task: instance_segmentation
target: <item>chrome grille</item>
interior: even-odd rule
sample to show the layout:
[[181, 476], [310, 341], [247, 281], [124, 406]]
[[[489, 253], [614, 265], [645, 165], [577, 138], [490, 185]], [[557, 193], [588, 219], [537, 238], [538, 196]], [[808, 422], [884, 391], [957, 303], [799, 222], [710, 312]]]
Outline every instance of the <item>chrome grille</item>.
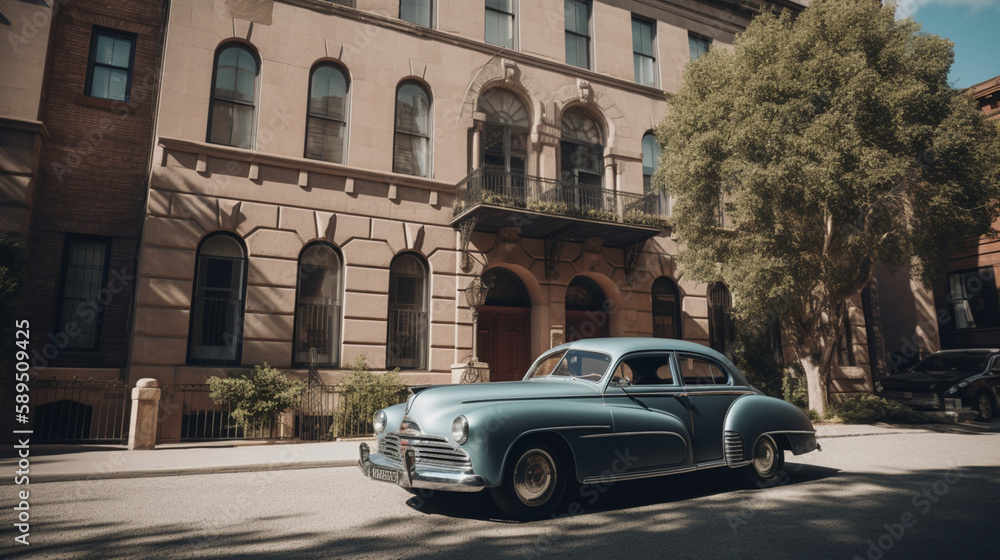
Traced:
[[450, 444], [444, 437], [426, 435], [412, 436], [406, 436], [402, 442], [399, 433], [392, 432], [387, 434], [379, 443], [379, 452], [392, 461], [402, 464], [402, 449], [407, 448], [412, 449], [415, 464], [450, 470], [465, 471], [471, 469], [471, 460], [467, 452]]
[[741, 463], [744, 459], [744, 454], [742, 438], [736, 431], [726, 431], [724, 437], [724, 445], [726, 461], [730, 464]]
[[914, 393], [898, 391], [884, 391], [878, 394], [884, 398], [893, 400], [902, 404], [915, 408], [926, 408], [937, 409], [941, 408], [941, 401], [937, 394], [931, 393]]

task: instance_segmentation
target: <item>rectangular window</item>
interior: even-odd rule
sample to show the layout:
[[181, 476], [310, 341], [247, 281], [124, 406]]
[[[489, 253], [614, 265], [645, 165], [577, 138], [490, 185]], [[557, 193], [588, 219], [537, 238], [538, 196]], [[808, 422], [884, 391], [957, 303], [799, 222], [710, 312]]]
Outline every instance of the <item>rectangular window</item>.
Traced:
[[694, 33], [689, 33], [689, 43], [690, 59], [695, 60], [708, 52], [712, 41], [711, 39]]
[[853, 367], [857, 365], [855, 356], [852, 325], [849, 314], [845, 311], [843, 319], [844, 323], [837, 346], [837, 356], [838, 364], [842, 367]]
[[90, 96], [120, 101], [128, 101], [135, 46], [135, 35], [105, 28], [94, 27], [92, 35], [86, 87], [86, 94]]
[[433, 27], [433, 0], [400, 0], [400, 18], [406, 21], [429, 28]]
[[655, 31], [655, 23], [650, 21], [632, 17], [632, 36], [635, 79], [636, 83], [656, 88], [658, 82], [657, 75], [658, 74], [654, 47]]
[[485, 7], [485, 39], [487, 43], [511, 49], [515, 49], [515, 25], [514, 0], [486, 0]]
[[590, 29], [591, 5], [589, 0], [564, 0], [566, 63], [590, 70]]
[[957, 330], [1000, 327], [1000, 304], [994, 271], [994, 267], [988, 266], [977, 269], [949, 274], [949, 295], [953, 308], [954, 320], [952, 327]]
[[68, 340], [66, 350], [85, 351], [99, 351], [103, 315], [102, 294], [107, 278], [111, 239], [68, 235], [65, 243], [59, 304], [58, 321], [52, 332], [67, 334]]

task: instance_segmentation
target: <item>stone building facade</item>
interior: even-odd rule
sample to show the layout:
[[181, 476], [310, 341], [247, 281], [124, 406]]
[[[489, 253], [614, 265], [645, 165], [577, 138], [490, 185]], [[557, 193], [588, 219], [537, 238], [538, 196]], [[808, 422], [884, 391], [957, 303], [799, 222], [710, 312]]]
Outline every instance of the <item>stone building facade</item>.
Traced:
[[[753, 15], [744, 5], [726, 1], [671, 0], [659, 2], [556, 1], [460, 3], [456, 0], [331, 2], [312, 0], [202, 2], [174, 0], [167, 15], [162, 80], [140, 254], [130, 378], [154, 377], [164, 383], [201, 383], [209, 376], [263, 362], [303, 375], [312, 362], [324, 382], [336, 383], [359, 355], [375, 369], [399, 367], [407, 384], [453, 383], [453, 366], [478, 355], [494, 381], [517, 378], [535, 355], [566, 340], [594, 336], [659, 336], [683, 338], [725, 349], [732, 334], [727, 312], [732, 300], [725, 286], [692, 282], [676, 267], [668, 200], [647, 189], [658, 149], [650, 133], [665, 112], [664, 92], [678, 88], [685, 63], [708, 48], [725, 48]], [[851, 361], [838, 370], [838, 388], [847, 392], [870, 389], [864, 319], [859, 302], [844, 344]], [[475, 327], [465, 290], [479, 276], [491, 286]]]

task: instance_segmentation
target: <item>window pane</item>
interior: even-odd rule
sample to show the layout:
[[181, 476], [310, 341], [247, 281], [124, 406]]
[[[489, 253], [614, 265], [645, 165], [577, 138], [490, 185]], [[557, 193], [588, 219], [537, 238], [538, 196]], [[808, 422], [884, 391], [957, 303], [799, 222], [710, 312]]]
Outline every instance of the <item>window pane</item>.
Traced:
[[323, 116], [342, 121], [346, 121], [345, 107], [348, 85], [345, 75], [337, 68], [326, 66], [315, 69], [313, 74], [309, 110], [310, 115]]
[[95, 56], [95, 62], [99, 63], [128, 69], [131, 51], [131, 41], [106, 35], [98, 35]]
[[400, 5], [400, 18], [413, 23], [427, 27], [431, 27], [431, 0], [401, 0]]
[[509, 13], [513, 13], [513, 0], [486, 0], [486, 7], [492, 9]]
[[346, 127], [342, 123], [309, 116], [307, 126], [306, 158], [316, 159], [339, 163], [343, 163], [343, 151], [345, 131]]
[[80, 331], [76, 336], [71, 336], [66, 348], [78, 350], [97, 350], [99, 345], [101, 310], [97, 311], [97, 317], [81, 314], [78, 309], [90, 302], [97, 302], [102, 292], [107, 274], [107, 258], [108, 240], [70, 239], [66, 246], [66, 257], [59, 323], [56, 327], [57, 332], [66, 332], [65, 325], [71, 321], [75, 322]]
[[689, 41], [690, 59], [695, 60], [708, 52], [710, 46], [711, 40], [709, 39], [694, 35], [689, 35]]
[[[128, 71], [117, 69], [113, 69], [109, 72], [106, 98], [110, 99], [122, 101], [126, 100], [126, 95], [128, 79]], [[95, 74], [97, 69], [95, 66]]]
[[400, 87], [397, 97], [396, 112], [396, 130], [426, 136], [429, 132], [429, 97], [421, 86], [409, 82]]
[[643, 136], [642, 143], [643, 165], [643, 175], [652, 175], [658, 166], [660, 153], [659, 145], [655, 137], [652, 133], [648, 133]]

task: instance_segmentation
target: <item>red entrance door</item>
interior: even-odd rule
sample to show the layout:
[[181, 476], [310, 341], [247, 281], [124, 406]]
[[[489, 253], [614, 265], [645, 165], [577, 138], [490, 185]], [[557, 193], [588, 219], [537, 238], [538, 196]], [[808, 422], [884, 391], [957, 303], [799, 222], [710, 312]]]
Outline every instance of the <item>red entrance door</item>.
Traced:
[[531, 364], [530, 333], [530, 308], [487, 306], [482, 306], [479, 312], [477, 340], [479, 359], [490, 364], [490, 381], [513, 381], [522, 379]]

